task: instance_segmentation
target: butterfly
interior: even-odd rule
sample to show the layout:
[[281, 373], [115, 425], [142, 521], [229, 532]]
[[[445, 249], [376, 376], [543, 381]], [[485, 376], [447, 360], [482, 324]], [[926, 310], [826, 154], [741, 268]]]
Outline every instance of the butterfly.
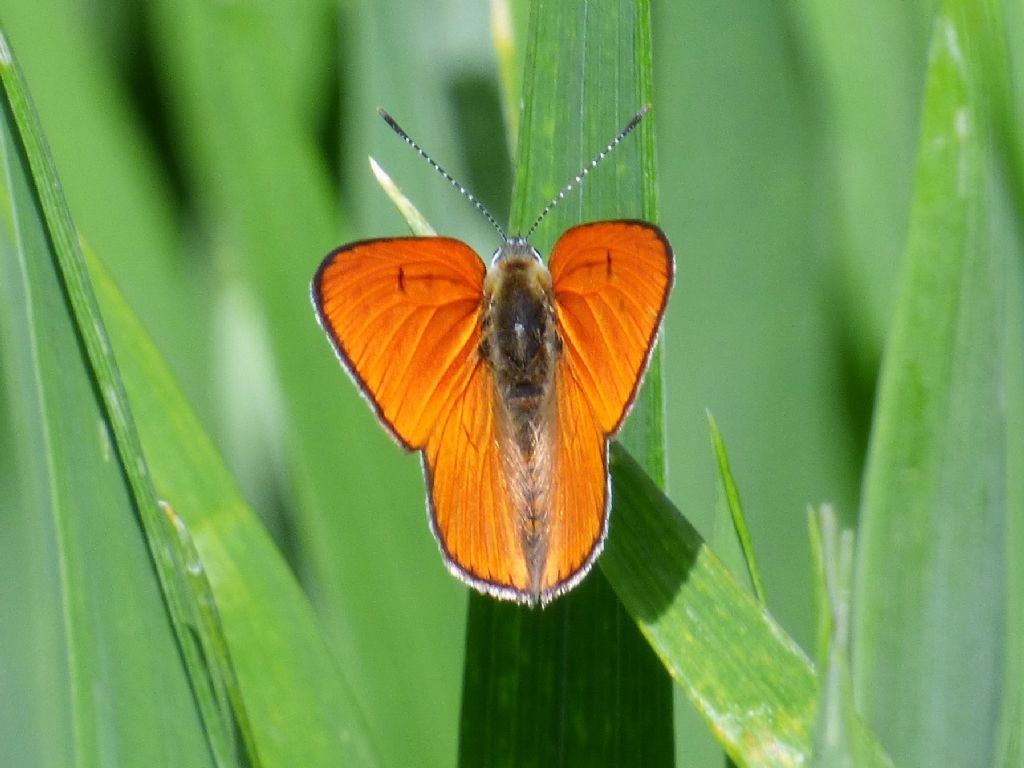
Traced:
[[[669, 241], [658, 227], [640, 220], [603, 221], [571, 227], [557, 241], [546, 264], [526, 239], [572, 184], [549, 203], [525, 237], [506, 236], [492, 216], [381, 110], [389, 125], [485, 213], [504, 240], [487, 266], [466, 243], [447, 237], [395, 237], [354, 242], [328, 253], [314, 276], [311, 292], [315, 311], [337, 354], [388, 431], [408, 451], [420, 451], [428, 493], [429, 522], [450, 572], [471, 586], [496, 598], [545, 604], [580, 582], [601, 552], [608, 528], [610, 505], [607, 445], [623, 423], [648, 363], [673, 280], [675, 263]], [[576, 184], [643, 118], [646, 108], [574, 180]]]

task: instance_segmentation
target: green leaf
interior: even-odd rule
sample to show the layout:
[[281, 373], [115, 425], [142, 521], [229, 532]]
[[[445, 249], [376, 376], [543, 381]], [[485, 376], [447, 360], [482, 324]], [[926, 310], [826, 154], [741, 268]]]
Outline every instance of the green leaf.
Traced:
[[[1024, 764], [1024, 559], [1017, 555], [1024, 550], [1024, 440], [1024, 356], [1009, 353], [1006, 358], [1007, 372], [1007, 394], [1008, 474], [1007, 507], [1008, 512], [1006, 545], [1008, 582], [1007, 587], [1006, 645], [1003, 701], [999, 727], [999, 742], [995, 765], [1009, 767]], [[1024, 349], [1024, 259], [1014, 259], [1009, 262], [1011, 276], [1008, 281], [1007, 326], [1006, 350], [1010, 351]]]
[[1003, 675], [1003, 633], [1006, 605], [1004, 538], [1006, 531], [1005, 317], [1006, 253], [997, 243], [996, 217], [999, 184], [994, 176], [990, 85], [1005, 77], [1000, 9], [994, 2], [944, 2], [934, 23], [904, 275], [881, 378], [864, 489], [857, 571], [854, 674], [858, 705], [898, 763], [908, 765], [989, 765], [993, 757]]
[[419, 210], [415, 206], [402, 192], [387, 173], [379, 165], [371, 156], [370, 161], [371, 169], [377, 181], [406, 222], [410, 230], [415, 236], [426, 237], [437, 236], [436, 232]]
[[362, 711], [326, 643], [312, 609], [282, 557], [244, 501], [209, 439], [187, 404], [162, 359], [105, 270], [94, 258], [90, 267], [117, 352], [156, 487], [186, 551], [188, 583], [200, 599], [200, 620], [217, 626], [207, 657], [211, 664], [231, 665], [226, 694], [237, 711], [242, 698], [249, 716], [238, 725], [246, 742], [255, 742], [263, 766], [377, 765], [379, 760]]
[[8, 533], [3, 538], [4, 583], [20, 585], [3, 604], [4, 656], [0, 669], [4, 689], [2, 762], [14, 765], [209, 765], [211, 749], [223, 764], [235, 753], [229, 723], [205, 691], [207, 669], [178, 609], [190, 599], [176, 588], [178, 570], [140, 446], [55, 170], [20, 71], [4, 34], [0, 31], [0, 79], [3, 85], [2, 151], [4, 167], [0, 337], [4, 356], [3, 469]]
[[719, 476], [735, 535], [740, 547], [754, 594], [763, 605], [767, 603], [765, 594], [748, 529], [740, 500], [738, 489], [732, 475], [724, 442], [716, 422], [710, 412], [707, 413], [714, 453], [716, 458]]
[[522, 82], [525, 53], [525, 40], [530, 4], [522, 0], [494, 0], [491, 4], [491, 33], [497, 64], [500, 85], [502, 113], [507, 132], [510, 152], [514, 155], [517, 150], [516, 144], [519, 133], [519, 125]]
[[849, 650], [852, 574], [854, 551], [853, 531], [840, 529], [836, 514], [829, 505], [823, 505], [817, 512], [809, 511], [808, 518], [820, 598], [818, 604], [819, 626], [823, 629], [818, 646], [823, 649], [819, 667], [824, 670], [817, 720], [813, 765], [819, 768], [848, 768], [870, 764], [870, 745], [858, 739], [859, 732], [854, 705]]
[[[617, 525], [602, 559], [605, 574], [667, 669], [703, 717], [728, 755], [740, 765], [804, 765], [810, 760], [819, 685], [809, 660], [744, 586], [740, 584], [630, 456], [618, 445], [612, 450], [613, 488]], [[886, 766], [891, 762], [859, 723], [852, 737], [864, 743], [865, 765]]]
[[706, 720], [727, 753], [741, 765], [759, 765], [771, 761], [778, 765], [797, 765], [809, 755], [817, 685], [810, 662], [712, 552], [627, 453], [619, 447], [612, 454], [616, 525], [603, 558], [603, 569], [667, 669]]
[[[575, 764], [598, 765], [671, 765], [673, 760], [671, 683], [597, 568], [578, 588], [539, 611], [503, 604], [474, 594], [470, 599], [459, 763], [466, 766]], [[650, 27], [647, 2], [624, 2], [591, 14], [584, 3], [534, 3], [531, 11], [510, 232], [524, 234], [542, 209], [651, 97]], [[570, 224], [619, 217], [654, 218], [653, 128], [649, 117], [582, 185], [556, 206], [531, 239], [543, 254]], [[664, 477], [664, 450], [661, 425], [660, 357], [655, 357], [623, 438], [648, 460], [648, 470]], [[610, 525], [613, 537], [616, 526], [614, 511]]]

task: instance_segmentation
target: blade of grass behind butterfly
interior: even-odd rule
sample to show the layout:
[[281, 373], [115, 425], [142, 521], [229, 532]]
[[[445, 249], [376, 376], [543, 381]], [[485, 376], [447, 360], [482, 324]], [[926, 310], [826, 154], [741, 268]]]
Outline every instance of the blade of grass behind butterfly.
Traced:
[[491, 35], [497, 61], [502, 110], [511, 155], [514, 164], [519, 130], [522, 77], [525, 47], [522, 42], [526, 34], [529, 6], [526, 2], [513, 2], [509, 0], [490, 0]]
[[[521, 608], [473, 595], [470, 602], [460, 746], [461, 765], [504, 764], [672, 765], [674, 759], [671, 685], [665, 673], [597, 567], [578, 588], [541, 611]], [[585, 3], [536, 2], [531, 9], [511, 232], [524, 232], [541, 209], [651, 96], [650, 34], [647, 2], [620, 1], [598, 13], [587, 13]], [[649, 117], [586, 181], [551, 213], [532, 239], [542, 253], [548, 252], [557, 235], [573, 224], [613, 217], [655, 217], [652, 134]], [[648, 471], [663, 477], [659, 364], [656, 356], [632, 414], [626, 440], [649, 461]]]
[[0, 31], [0, 79], [3, 85], [2, 132], [5, 188], [3, 261], [5, 377], [9, 382], [6, 422], [13, 430], [13, 471], [16, 519], [22, 539], [3, 538], [15, 565], [24, 568], [4, 583], [17, 585], [15, 604], [24, 600], [24, 613], [0, 624], [14, 633], [28, 620], [45, 640], [22, 647], [27, 674], [4, 660], [5, 699], [14, 705], [5, 711], [3, 748], [16, 754], [4, 764], [105, 765], [113, 753], [127, 765], [210, 764], [211, 752], [219, 764], [236, 764], [230, 722], [211, 695], [208, 671], [181, 612], [189, 597], [178, 588], [177, 569], [132, 419], [55, 169], [22, 75], [4, 35]]
[[[997, 161], [1010, 177], [1008, 186], [1013, 192], [1000, 208], [1000, 220], [1013, 222], [1012, 236], [1008, 231], [1005, 249], [1016, 252], [1016, 258], [1007, 259], [1008, 273], [1006, 301], [1006, 338], [1004, 342], [1006, 373], [1007, 495], [1006, 499], [1007, 519], [1005, 554], [1007, 565], [1007, 587], [1003, 695], [996, 760], [992, 764], [1006, 767], [1024, 765], [1024, 559], [1019, 556], [1024, 550], [1024, 358], [1019, 354], [1024, 345], [1024, 201], [1024, 107], [1021, 88], [1024, 83], [1024, 64], [1020, 56], [1007, 56], [1007, 51], [1019, 51], [1024, 40], [1024, 4], [1002, 4], [1002, 25], [1006, 39], [1003, 46], [988, 45], [980, 52], [988, 61], [988, 80], [995, 91], [993, 113], [999, 152]], [[1000, 66], [1002, 61], [1008, 62], [1007, 69]]]

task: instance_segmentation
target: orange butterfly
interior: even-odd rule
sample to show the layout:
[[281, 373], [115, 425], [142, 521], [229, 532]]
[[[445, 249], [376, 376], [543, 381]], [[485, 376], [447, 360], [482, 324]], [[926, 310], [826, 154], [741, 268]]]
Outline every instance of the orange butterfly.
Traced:
[[[321, 264], [311, 285], [315, 310], [338, 355], [390, 432], [408, 450], [420, 450], [427, 485], [430, 523], [449, 570], [472, 587], [499, 598], [543, 604], [576, 585], [584, 577], [602, 549], [609, 518], [608, 440], [617, 432], [636, 393], [654, 343], [673, 278], [674, 262], [670, 245], [661, 229], [639, 220], [606, 221], [572, 227], [556, 242], [547, 267], [525, 237], [506, 237], [483, 206], [459, 187], [490, 219], [504, 239], [488, 268], [468, 245], [447, 237], [400, 237], [356, 242], [332, 251]], [[574, 181], [578, 183], [644, 116], [645, 108]], [[458, 185], [382, 111], [389, 124], [453, 184]], [[530, 232], [571, 187], [572, 183], [541, 213]]]

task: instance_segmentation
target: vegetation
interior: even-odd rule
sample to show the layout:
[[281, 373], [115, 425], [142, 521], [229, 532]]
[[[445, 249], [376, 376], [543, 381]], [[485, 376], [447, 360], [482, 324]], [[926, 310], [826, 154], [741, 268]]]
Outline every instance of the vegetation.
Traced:
[[[627, 3], [308, 3], [4, 0], [0, 5], [0, 79], [3, 85], [0, 301], [0, 765], [722, 765], [724, 753], [738, 765], [1018, 765], [1022, 762], [1024, 479], [1023, 155], [1017, 6], [983, 2], [720, 5]], [[678, 267], [660, 352], [612, 460], [615, 505], [607, 550], [582, 587], [538, 613], [473, 596], [446, 573], [426, 524], [419, 462], [391, 443], [334, 359], [309, 306], [308, 283], [322, 256], [340, 242], [407, 231], [365, 164], [371, 152], [439, 232], [463, 238], [486, 257], [497, 247], [491, 227], [375, 117], [380, 104], [504, 221], [519, 229], [646, 102], [654, 108], [639, 130], [544, 222], [533, 241], [543, 252], [569, 224], [617, 215], [657, 219], [674, 245]]]

